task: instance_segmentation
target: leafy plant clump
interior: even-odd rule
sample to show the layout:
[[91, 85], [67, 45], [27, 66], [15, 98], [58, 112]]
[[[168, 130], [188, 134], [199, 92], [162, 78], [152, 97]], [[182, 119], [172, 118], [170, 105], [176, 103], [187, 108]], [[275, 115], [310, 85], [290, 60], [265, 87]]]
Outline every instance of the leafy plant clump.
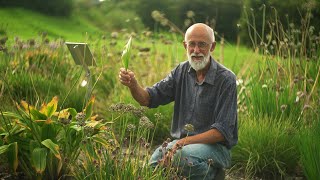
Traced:
[[8, 163], [12, 172], [15, 173], [20, 169], [29, 179], [57, 179], [69, 176], [72, 172], [73, 168], [82, 154], [86, 154], [92, 158], [96, 156], [96, 150], [86, 144], [99, 144], [107, 149], [111, 148], [110, 144], [102, 137], [107, 135], [113, 138], [113, 134], [105, 131], [107, 125], [96, 119], [97, 115], [93, 116], [92, 110], [94, 98], [90, 100], [82, 112], [78, 112], [73, 108], [67, 108], [57, 112], [58, 104], [58, 97], [53, 97], [49, 104], [44, 104], [39, 108], [34, 107], [23, 100], [17, 107], [18, 112], [1, 112], [0, 127], [0, 141], [2, 145], [0, 148], [0, 154], [6, 153], [8, 158]]

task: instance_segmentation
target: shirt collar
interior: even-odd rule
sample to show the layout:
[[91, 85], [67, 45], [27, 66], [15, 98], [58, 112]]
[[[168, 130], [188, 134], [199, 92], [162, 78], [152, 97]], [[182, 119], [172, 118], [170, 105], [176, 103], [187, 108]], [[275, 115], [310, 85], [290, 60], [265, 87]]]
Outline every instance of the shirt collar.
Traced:
[[[210, 63], [211, 63], [208, 71], [203, 82], [213, 85], [214, 85], [214, 82], [217, 70], [217, 63], [210, 55]], [[189, 65], [190, 66], [188, 72], [191, 76], [192, 74], [195, 79], [196, 73], [196, 71]]]

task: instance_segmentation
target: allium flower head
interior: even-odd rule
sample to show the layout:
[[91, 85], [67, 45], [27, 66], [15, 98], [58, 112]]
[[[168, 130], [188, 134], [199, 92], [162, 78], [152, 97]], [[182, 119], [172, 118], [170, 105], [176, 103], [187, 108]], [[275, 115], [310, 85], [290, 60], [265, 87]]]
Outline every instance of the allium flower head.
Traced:
[[191, 124], [187, 124], [184, 126], [184, 130], [186, 130], [188, 132], [194, 132], [194, 126]]

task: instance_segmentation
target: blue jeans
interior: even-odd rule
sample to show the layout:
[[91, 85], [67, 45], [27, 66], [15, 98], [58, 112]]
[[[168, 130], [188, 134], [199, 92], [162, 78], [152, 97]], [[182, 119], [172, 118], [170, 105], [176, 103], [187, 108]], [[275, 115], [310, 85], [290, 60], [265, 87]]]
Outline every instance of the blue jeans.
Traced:
[[[215, 176], [218, 169], [221, 168], [229, 167], [231, 160], [230, 151], [226, 147], [222, 145], [217, 143], [218, 144], [192, 144], [184, 146], [176, 152], [173, 158], [173, 163], [172, 161], [174, 167], [180, 167], [182, 176], [192, 179], [200, 180], [207, 179], [214, 179]], [[161, 146], [154, 151], [151, 157], [149, 162], [150, 166], [155, 167], [158, 165], [158, 161], [163, 158], [163, 151]], [[174, 140], [168, 144], [166, 149], [171, 148], [175, 144], [177, 140]]]

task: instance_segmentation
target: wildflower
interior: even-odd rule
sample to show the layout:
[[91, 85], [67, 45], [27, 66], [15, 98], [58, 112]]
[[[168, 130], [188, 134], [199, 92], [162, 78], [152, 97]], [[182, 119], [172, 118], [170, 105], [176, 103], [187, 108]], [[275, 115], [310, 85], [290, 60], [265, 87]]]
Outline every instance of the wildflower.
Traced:
[[75, 118], [76, 118], [77, 121], [79, 126], [85, 126], [85, 114], [81, 112], [77, 114]]
[[159, 120], [163, 118], [163, 115], [160, 113], [155, 113], [154, 116], [157, 120]]
[[186, 19], [184, 22], [184, 25], [187, 27], [192, 23], [190, 19]]
[[288, 107], [286, 106], [288, 105], [283, 104], [283, 106], [282, 104], [280, 108], [283, 113], [286, 109]]
[[146, 143], [146, 139], [142, 137], [140, 137], [137, 141], [140, 145], [144, 145]]
[[29, 41], [28, 39], [29, 46], [34, 46], [35, 44], [35, 40], [34, 39], [30, 39]]
[[152, 122], [150, 121], [148, 117], [144, 116], [140, 118], [139, 125], [140, 127], [144, 127], [148, 129], [152, 129], [154, 126]]
[[166, 140], [164, 143], [163, 141], [162, 147], [165, 148], [168, 146], [168, 142]]
[[85, 134], [90, 137], [91, 136], [94, 134], [94, 128], [87, 126], [85, 126], [84, 129], [84, 134]]
[[111, 34], [111, 38], [117, 39], [119, 35], [118, 32], [112, 32]]
[[308, 82], [312, 84], [313, 82], [314, 84], [314, 80], [311, 78], [307, 79]]
[[208, 163], [209, 166], [212, 166], [214, 162], [213, 159], [208, 159], [207, 163]]
[[242, 79], [238, 79], [237, 81], [236, 79], [236, 84], [237, 86], [243, 84], [243, 80]]
[[267, 88], [267, 86], [268, 85], [264, 84], [262, 86], [263, 90], [265, 88]]
[[5, 45], [6, 41], [7, 43], [8, 37], [6, 36], [0, 39], [0, 45]]
[[150, 143], [145, 143], [144, 147], [147, 149], [150, 147]]
[[186, 14], [188, 18], [192, 18], [196, 15], [195, 14], [194, 12], [190, 10], [191, 11], [187, 11], [187, 14]]
[[62, 124], [66, 125], [70, 124], [71, 120], [67, 118], [61, 118], [60, 121]]
[[81, 121], [85, 119], [85, 114], [82, 112], [81, 112], [77, 113], [77, 115], [75, 117], [77, 121]]
[[136, 126], [132, 124], [128, 124], [127, 126], [127, 130], [130, 132], [135, 130]]
[[194, 132], [194, 126], [191, 124], [187, 124], [184, 126], [184, 130], [186, 130], [188, 132]]
[[143, 117], [144, 115], [145, 109], [141, 107], [142, 108], [136, 108], [132, 109], [132, 114], [137, 117]]
[[151, 15], [153, 19], [157, 20], [155, 21], [160, 21], [161, 18], [162, 20], [163, 16], [159, 11], [155, 10], [153, 11], [152, 11]]

